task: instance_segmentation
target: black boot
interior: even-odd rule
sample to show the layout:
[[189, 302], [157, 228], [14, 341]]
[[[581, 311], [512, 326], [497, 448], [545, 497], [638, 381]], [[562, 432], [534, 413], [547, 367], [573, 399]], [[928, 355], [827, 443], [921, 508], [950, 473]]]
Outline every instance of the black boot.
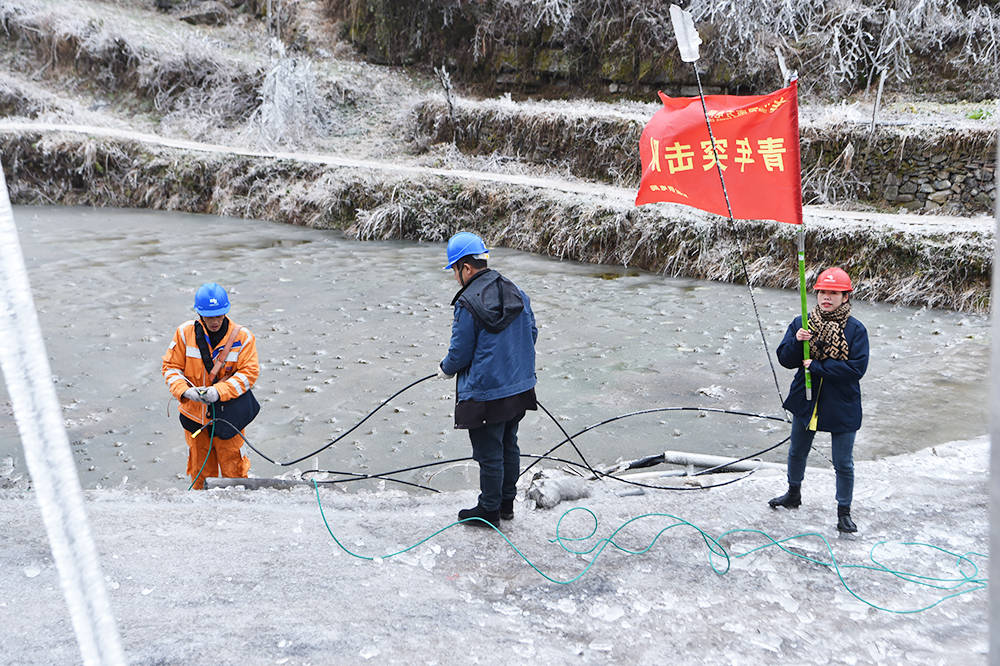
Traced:
[[787, 508], [798, 508], [801, 504], [801, 500], [800, 485], [789, 485], [787, 492], [783, 495], [771, 499], [767, 502], [771, 508], [776, 508], [780, 506]]
[[838, 531], [846, 533], [853, 533], [857, 532], [857, 526], [853, 521], [850, 514], [850, 506], [838, 505], [838, 520], [837, 527]]
[[502, 500], [499, 511], [500, 518], [504, 520], [513, 520], [514, 516], [514, 499], [509, 499], [507, 500]]
[[466, 521], [464, 524], [469, 526], [487, 528], [491, 526], [499, 528], [500, 514], [499, 510], [490, 511], [484, 510], [481, 506], [477, 505], [476, 507], [460, 510], [457, 517], [461, 521]]

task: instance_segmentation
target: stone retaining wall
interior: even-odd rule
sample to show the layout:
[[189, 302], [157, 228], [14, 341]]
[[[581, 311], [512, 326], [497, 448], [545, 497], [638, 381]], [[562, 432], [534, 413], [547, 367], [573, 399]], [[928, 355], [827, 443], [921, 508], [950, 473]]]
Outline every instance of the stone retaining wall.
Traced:
[[933, 211], [940, 209], [989, 213], [994, 208], [996, 199], [994, 166], [991, 161], [970, 159], [965, 162], [947, 161], [948, 155], [938, 154], [922, 160], [910, 175], [902, 177], [891, 173], [886, 176], [884, 183], [883, 198], [890, 203], [898, 203], [908, 210], [918, 209]]
[[997, 133], [995, 129], [969, 130], [951, 130], [932, 127], [886, 125], [877, 127], [872, 135], [865, 126], [824, 128], [802, 127], [802, 160], [806, 195], [822, 201], [827, 182], [825, 195], [831, 199], [856, 197], [858, 201], [871, 204], [881, 209], [956, 215], [993, 214], [996, 203], [996, 181], [995, 176]]
[[[843, 123], [832, 125], [802, 125], [800, 129], [804, 202], [850, 204], [854, 200], [887, 212], [907, 211], [959, 215], [993, 214], [996, 201], [995, 171], [997, 135], [995, 127], [959, 130], [910, 125], [877, 125], [872, 133], [868, 125]], [[453, 142], [464, 153], [482, 155], [498, 154], [555, 168], [568, 168], [576, 176], [627, 187], [637, 186], [640, 175], [638, 143], [646, 119], [563, 113], [559, 111], [529, 111], [497, 102], [461, 102], [450, 112], [445, 103], [430, 101], [417, 106], [413, 117], [414, 133], [423, 137], [424, 143]]]

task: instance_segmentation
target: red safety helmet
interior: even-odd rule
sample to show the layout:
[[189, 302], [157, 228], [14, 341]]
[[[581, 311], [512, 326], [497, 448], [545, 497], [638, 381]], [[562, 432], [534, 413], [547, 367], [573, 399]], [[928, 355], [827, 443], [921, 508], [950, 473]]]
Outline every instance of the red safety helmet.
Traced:
[[842, 269], [838, 267], [833, 267], [825, 270], [820, 273], [814, 286], [814, 291], [824, 290], [824, 291], [847, 292], [852, 292], [853, 288], [851, 280], [847, 273]]

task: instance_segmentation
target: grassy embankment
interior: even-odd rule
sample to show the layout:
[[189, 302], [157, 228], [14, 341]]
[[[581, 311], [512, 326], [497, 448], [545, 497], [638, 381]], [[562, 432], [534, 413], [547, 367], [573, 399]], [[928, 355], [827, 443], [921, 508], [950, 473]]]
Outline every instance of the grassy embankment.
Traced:
[[[469, 136], [483, 137], [483, 113], [493, 113], [488, 103], [462, 103], [458, 108], [475, 110], [457, 124], [456, 145], [469, 153], [488, 152], [491, 158], [478, 160], [440, 142], [442, 107], [431, 102], [426, 81], [409, 83], [410, 99], [385, 99], [407, 87], [394, 79], [380, 91], [373, 84], [380, 76], [358, 64], [338, 63], [335, 74], [320, 65], [316, 43], [294, 56], [305, 64], [290, 68], [284, 55], [236, 48], [240, 30], [253, 30], [252, 22], [209, 35], [158, 14], [146, 31], [129, 29], [128, 20], [100, 21], [38, 5], [28, 10], [5, 9], [4, 59], [14, 74], [3, 82], [1, 98], [11, 112], [42, 119], [75, 120], [97, 116], [110, 124], [241, 145], [289, 145], [447, 168], [530, 170], [535, 167], [495, 159], [504, 153], [566, 175], [627, 185], [636, 167], [628, 155], [640, 121], [610, 110], [570, 121], [556, 113], [537, 114], [530, 105], [516, 105], [492, 134], [503, 140], [474, 145]], [[541, 184], [517, 185], [430, 174], [404, 177], [363, 168], [336, 168], [310, 162], [211, 154], [75, 135], [43, 135], [30, 132], [5, 132], [0, 139], [14, 203], [50, 203], [155, 208], [261, 218], [347, 230], [360, 238], [401, 238], [440, 241], [459, 228], [478, 230], [495, 244], [581, 261], [619, 263], [674, 275], [742, 282], [741, 252], [754, 284], [784, 288], [796, 284], [793, 261], [794, 228], [765, 222], [741, 222], [732, 227], [701, 214], [670, 207], [633, 208], [625, 195], [569, 195]], [[905, 230], [881, 224], [808, 224], [811, 266], [842, 263], [858, 277], [861, 298], [980, 311], [988, 309], [991, 240], [982, 232], [955, 225], [943, 232]], [[301, 100], [279, 107], [267, 92], [281, 71]], [[297, 130], [309, 125], [314, 132], [274, 136], [273, 112], [284, 109]], [[956, 146], [979, 150], [987, 141], [979, 135], [956, 137]], [[358, 123], [392, 104], [399, 110], [365, 127]], [[111, 11], [101, 3], [84, 3], [88, 12]], [[151, 18], [139, 9], [125, 15], [144, 22]], [[516, 147], [541, 146], [535, 159]], [[100, 100], [82, 113], [80, 100]], [[33, 68], [41, 83], [27, 79]], [[823, 174], [821, 160], [810, 168]]]

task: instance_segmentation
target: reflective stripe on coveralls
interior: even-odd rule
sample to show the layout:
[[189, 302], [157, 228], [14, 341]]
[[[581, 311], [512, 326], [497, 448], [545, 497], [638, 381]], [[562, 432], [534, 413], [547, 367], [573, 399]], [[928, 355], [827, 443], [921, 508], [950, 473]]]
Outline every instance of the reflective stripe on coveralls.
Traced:
[[200, 431], [196, 437], [188, 431], [184, 431], [189, 450], [186, 473], [193, 481], [193, 489], [203, 489], [204, 479], [210, 477], [245, 478], [249, 471], [251, 463], [248, 457], [241, 454], [242, 438], [238, 436], [228, 439], [212, 438], [211, 427]]
[[[208, 423], [207, 407], [204, 403], [183, 399], [183, 392], [192, 386], [206, 386], [208, 375], [197, 344], [194, 326], [195, 322], [191, 320], [180, 325], [162, 359], [162, 371], [165, 383], [173, 396], [179, 400], [181, 413], [197, 423], [204, 424]], [[218, 392], [221, 401], [231, 400], [243, 394], [255, 384], [259, 374], [259, 367], [255, 339], [248, 329], [240, 327], [230, 319], [229, 324], [231, 330], [238, 330], [233, 346], [225, 360], [225, 364], [213, 385]], [[211, 349], [213, 355], [219, 353], [226, 344], [224, 339]]]

